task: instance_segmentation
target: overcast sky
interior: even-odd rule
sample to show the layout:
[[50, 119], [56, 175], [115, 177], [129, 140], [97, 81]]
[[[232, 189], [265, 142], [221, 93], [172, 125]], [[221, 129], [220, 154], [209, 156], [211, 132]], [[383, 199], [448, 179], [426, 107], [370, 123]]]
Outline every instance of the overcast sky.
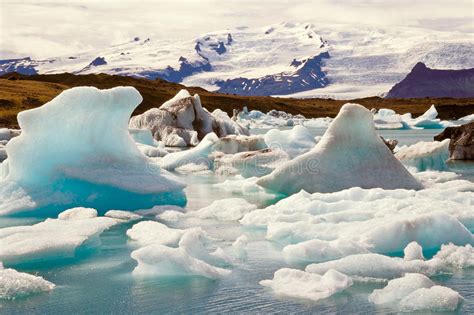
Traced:
[[117, 0], [85, 1], [14, 1], [0, 0], [0, 58], [10, 58], [28, 56], [39, 58], [68, 54], [79, 50], [99, 48], [126, 41], [136, 36], [158, 38], [191, 39], [202, 33], [239, 26], [262, 26], [287, 21], [295, 21], [331, 24], [336, 23], [360, 24], [413, 26], [441, 30], [454, 30], [462, 32], [474, 32], [474, 15], [473, 0], [313, 0], [273, 1], [257, 0], [253, 1], [241, 0], [193, 0], [121, 1]]

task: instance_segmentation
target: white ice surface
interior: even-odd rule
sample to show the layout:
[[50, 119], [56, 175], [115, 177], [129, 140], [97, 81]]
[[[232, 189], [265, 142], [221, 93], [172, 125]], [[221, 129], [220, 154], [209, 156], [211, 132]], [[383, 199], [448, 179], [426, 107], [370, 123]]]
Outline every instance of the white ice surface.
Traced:
[[50, 260], [74, 257], [76, 250], [81, 246], [86, 244], [90, 245], [94, 242], [96, 237], [104, 231], [118, 223], [114, 219], [103, 217], [94, 217], [93, 209], [77, 208], [63, 213], [59, 215], [59, 219], [46, 219], [45, 221], [29, 226], [17, 226], [4, 228], [0, 229], [0, 260], [5, 264], [16, 264], [37, 261]]
[[28, 296], [34, 294], [44, 292], [48, 292], [54, 289], [55, 285], [52, 283], [39, 276], [35, 276], [27, 273], [19, 272], [13, 269], [8, 268], [4, 269], [0, 262], [0, 299], [14, 299]]
[[309, 299], [315, 301], [323, 299], [348, 288], [353, 284], [351, 278], [335, 270], [329, 270], [322, 275], [310, 273], [294, 269], [284, 268], [275, 272], [273, 279], [260, 281], [261, 285], [272, 289], [276, 295], [281, 295], [303, 299]]
[[309, 192], [333, 192], [353, 187], [394, 189], [398, 188], [413, 189], [422, 189], [421, 185], [394, 156], [376, 133], [372, 119], [372, 113], [361, 105], [355, 104], [345, 104], [322, 138], [312, 150], [277, 168], [270, 174], [258, 179], [257, 184], [269, 189], [289, 195], [298, 192], [303, 189]]

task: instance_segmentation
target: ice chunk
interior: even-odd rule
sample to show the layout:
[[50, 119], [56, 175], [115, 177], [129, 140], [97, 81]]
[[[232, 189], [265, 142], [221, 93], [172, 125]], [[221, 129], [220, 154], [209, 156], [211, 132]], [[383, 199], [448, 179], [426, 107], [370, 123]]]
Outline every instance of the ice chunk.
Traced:
[[34, 294], [51, 291], [55, 288], [55, 285], [52, 283], [39, 276], [35, 276], [30, 274], [19, 272], [13, 269], [4, 269], [0, 262], [0, 299], [14, 299], [27, 296]]
[[258, 208], [255, 205], [248, 202], [244, 199], [240, 198], [228, 198], [214, 201], [211, 205], [200, 209], [196, 211], [193, 211], [186, 213], [186, 216], [190, 216], [197, 217], [201, 219], [214, 219], [224, 221], [236, 221], [240, 219], [247, 213]]
[[230, 134], [238, 134], [249, 135], [248, 130], [228, 117], [226, 113], [220, 110], [215, 110], [212, 114], [202, 107], [200, 99], [198, 95], [191, 96], [188, 91], [183, 89], [171, 99], [166, 102], [158, 108], [153, 108], [142, 114], [132, 117], [129, 124], [130, 128], [145, 129], [150, 130], [156, 140], [161, 140], [168, 146], [195, 146], [208, 134], [214, 132], [221, 138]]
[[316, 301], [326, 298], [338, 292], [345, 290], [353, 284], [351, 278], [335, 270], [328, 270], [324, 275], [314, 274], [294, 269], [284, 268], [275, 272], [274, 276], [272, 280], [264, 280], [260, 281], [261, 286], [269, 287], [278, 295], [282, 295], [297, 298], [308, 299]]
[[274, 151], [281, 150], [285, 152], [292, 158], [307, 152], [315, 146], [316, 142], [313, 135], [309, 131], [308, 129], [302, 126], [297, 125], [291, 129], [287, 130], [281, 131], [277, 129], [272, 129], [268, 131], [265, 135], [265, 141], [266, 145]]
[[223, 175], [229, 175], [238, 174], [246, 178], [251, 177], [266, 175], [270, 173], [280, 165], [288, 161], [289, 157], [286, 153], [280, 150], [263, 149], [258, 151], [243, 152], [231, 155], [215, 156], [214, 167], [216, 174]]
[[169, 153], [165, 148], [163, 142], [159, 141], [156, 146], [152, 146], [138, 143], [137, 144], [138, 149], [145, 155], [149, 157], [162, 157], [168, 154]]
[[230, 258], [227, 257], [221, 248], [219, 248], [213, 253], [209, 253], [207, 248], [211, 239], [208, 235], [203, 229], [199, 228], [190, 228], [185, 231], [178, 245], [180, 249], [183, 249], [187, 253], [193, 257], [203, 261], [211, 265], [217, 265], [221, 266], [230, 264]]
[[419, 171], [436, 170], [442, 171], [447, 169], [446, 161], [449, 157], [449, 139], [446, 139], [440, 142], [436, 141], [432, 142], [424, 142], [422, 141], [408, 147], [404, 147], [395, 153], [395, 157], [401, 161], [405, 166], [414, 167]]
[[411, 293], [400, 301], [400, 309], [405, 312], [426, 311], [433, 311], [437, 312], [444, 311], [452, 311], [456, 310], [458, 306], [463, 299], [459, 293], [449, 288], [441, 286], [433, 286], [429, 288], [421, 288]]
[[[431, 259], [427, 261], [420, 259], [408, 260], [397, 257], [391, 257], [373, 253], [352, 255], [336, 260], [308, 265], [306, 271], [320, 274], [325, 272], [330, 269], [335, 269], [356, 279], [391, 279], [400, 277], [407, 273], [418, 273], [430, 276], [442, 273], [451, 272], [457, 268], [468, 268], [473, 266], [474, 258], [474, 252], [472, 246], [458, 247], [449, 243], [449, 245], [443, 245], [440, 251]], [[406, 250], [409, 251], [413, 249], [413, 244]]]
[[285, 260], [289, 263], [300, 263], [321, 262], [341, 258], [353, 254], [368, 253], [369, 251], [358, 243], [350, 240], [338, 240], [328, 241], [315, 239], [292, 245], [289, 245], [284, 248], [282, 253]]
[[458, 268], [470, 268], [474, 267], [474, 249], [472, 245], [468, 244], [464, 246], [457, 246], [453, 244], [446, 244], [441, 246], [441, 250], [433, 257], [440, 259], [444, 261], [451, 266]]
[[404, 123], [402, 116], [398, 114], [394, 111], [390, 109], [386, 109], [382, 108], [377, 111], [374, 115], [374, 124], [376, 129], [402, 129], [409, 128], [408, 124]]
[[209, 154], [214, 150], [213, 146], [219, 141], [218, 137], [213, 133], [208, 133], [202, 140], [199, 145], [192, 149], [179, 152], [170, 153], [164, 157], [160, 162], [160, 166], [168, 170], [173, 170], [184, 165], [193, 163], [194, 164], [203, 164], [209, 167], [211, 167], [212, 162], [209, 157]]
[[262, 186], [286, 194], [292, 194], [303, 189], [309, 192], [333, 192], [356, 186], [366, 188], [380, 187], [386, 189], [404, 188], [409, 189], [422, 189], [421, 185], [404, 167], [393, 155], [375, 132], [371, 112], [359, 104], [345, 104], [320, 141], [312, 150], [277, 168], [270, 174], [261, 178], [256, 183]]
[[110, 210], [106, 212], [104, 216], [119, 220], [128, 221], [134, 221], [139, 220], [143, 217], [142, 216], [129, 211], [115, 210]]
[[[138, 245], [142, 247], [132, 252], [131, 257], [136, 260], [138, 264], [132, 273], [135, 275], [158, 276], [188, 276], [193, 275], [216, 279], [229, 275], [231, 271], [216, 266], [228, 265], [230, 261], [226, 258], [224, 253], [219, 248], [213, 253], [208, 253], [208, 244], [211, 240], [209, 236], [200, 228], [192, 228], [184, 230], [171, 229], [160, 223], [151, 221], [145, 221], [137, 224], [127, 231], [127, 235], [134, 240], [138, 241]], [[162, 244], [174, 246], [178, 245], [177, 249], [162, 245]]]
[[417, 260], [407, 261], [397, 257], [390, 257], [378, 254], [370, 253], [368, 254], [359, 254], [347, 256], [337, 260], [308, 265], [305, 270], [308, 272], [321, 274], [331, 269], [334, 269], [356, 279], [368, 280], [375, 279], [391, 279], [400, 277], [407, 273], [419, 273], [427, 275], [433, 275], [445, 269], [445, 264], [439, 259], [427, 261]]
[[235, 154], [241, 152], [256, 151], [268, 148], [264, 140], [263, 136], [259, 135], [246, 136], [244, 135], [228, 135], [228, 136], [220, 138], [216, 144], [214, 145], [214, 149], [219, 152], [222, 152], [226, 154]]
[[92, 209], [77, 208], [59, 215], [60, 219], [49, 219], [31, 226], [21, 226], [9, 227], [0, 229], [0, 260], [7, 264], [14, 264], [56, 259], [70, 258], [75, 256], [77, 249], [82, 246], [91, 246], [98, 236], [105, 230], [118, 223], [115, 219], [100, 217], [90, 217], [94, 214]]
[[442, 121], [436, 117], [439, 115], [434, 105], [432, 105], [425, 113], [415, 119], [411, 120], [410, 123], [411, 126], [416, 128], [431, 129], [440, 129], [452, 125], [447, 122]]
[[[348, 248], [347, 244], [358, 244], [353, 248], [364, 248], [372, 252], [394, 254], [400, 255], [410, 242], [416, 241], [427, 250], [436, 250], [443, 244], [452, 242], [458, 245], [472, 244], [473, 237], [470, 231], [474, 226], [473, 190], [474, 186], [471, 182], [462, 180], [448, 180], [453, 178], [446, 175], [447, 181], [442, 180], [438, 183], [430, 182], [429, 188], [418, 191], [397, 189], [393, 190], [353, 188], [333, 193], [318, 193], [310, 194], [303, 191], [281, 200], [274, 204], [263, 209], [257, 209], [245, 215], [240, 221], [243, 225], [267, 227], [266, 238], [283, 244], [304, 242], [310, 240], [332, 241], [338, 240], [327, 245], [332, 253], [344, 253]], [[309, 249], [295, 247], [293, 252], [298, 257], [305, 251], [304, 257], [315, 259], [323, 252], [315, 251], [314, 257]]]
[[177, 245], [182, 236], [184, 232], [183, 230], [175, 229], [170, 228], [163, 224], [155, 221], [143, 221], [134, 225], [131, 229], [127, 230], [127, 236], [132, 240], [137, 242], [137, 245], [142, 246], [151, 244], [170, 245]]
[[[183, 191], [184, 184], [178, 181], [175, 176], [161, 169], [141, 153], [130, 136], [127, 125], [131, 113], [143, 99], [134, 87], [119, 87], [108, 90], [100, 90], [93, 87], [76, 87], [63, 92], [51, 101], [40, 107], [22, 112], [17, 117], [22, 130], [21, 135], [9, 141], [6, 148], [9, 157], [3, 164], [7, 163], [5, 175], [0, 186], [0, 195], [12, 194], [5, 190], [6, 182], [13, 182], [30, 195], [40, 208], [52, 203], [57, 205], [59, 200], [51, 200], [53, 186], [56, 194], [62, 193], [61, 203], [68, 205], [86, 205], [99, 209], [127, 200], [132, 208], [137, 198], [133, 199], [133, 194], [140, 194], [140, 199], [145, 201], [152, 198], [155, 203], [170, 203], [185, 204], [185, 199]], [[2, 204], [2, 212], [7, 213], [18, 209]]]
[[132, 252], [131, 257], [139, 263], [134, 270], [132, 275], [139, 276], [200, 276], [215, 279], [221, 278], [229, 275], [232, 271], [213, 266], [203, 261], [193, 257], [181, 248], [173, 248], [161, 245], [150, 245], [136, 250]]
[[59, 220], [65, 220], [69, 221], [74, 220], [80, 220], [89, 219], [97, 217], [98, 214], [96, 209], [88, 208], [78, 207], [76, 208], [72, 208], [65, 211], [59, 214], [58, 217]]
[[424, 260], [423, 252], [423, 248], [416, 242], [411, 242], [405, 247], [404, 252], [404, 259], [408, 261], [413, 260]]
[[423, 274], [411, 273], [407, 273], [404, 277], [395, 279], [389, 281], [387, 286], [382, 289], [375, 290], [369, 295], [368, 300], [373, 303], [376, 304], [394, 303], [398, 302], [408, 295], [417, 290], [421, 288], [430, 288], [436, 284]]
[[131, 136], [136, 143], [138, 143], [150, 146], [154, 146], [156, 145], [156, 141], [154, 140], [150, 130], [146, 129], [129, 129], [129, 132]]

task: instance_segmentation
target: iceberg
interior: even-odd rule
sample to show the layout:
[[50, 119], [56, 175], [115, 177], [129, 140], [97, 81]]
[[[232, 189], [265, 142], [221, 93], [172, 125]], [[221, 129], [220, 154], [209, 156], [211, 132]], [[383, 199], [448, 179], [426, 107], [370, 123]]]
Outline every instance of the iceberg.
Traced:
[[385, 288], [373, 291], [369, 296], [369, 301], [375, 304], [385, 304], [389, 303], [395, 306], [404, 312], [423, 311], [454, 311], [463, 299], [457, 292], [449, 288], [437, 285], [427, 277], [421, 274], [411, 273], [407, 273], [404, 277], [390, 280]]
[[404, 277], [391, 280], [388, 282], [387, 286], [382, 289], [376, 289], [369, 295], [368, 300], [373, 303], [376, 304], [394, 303], [398, 302], [408, 295], [417, 290], [423, 288], [430, 288], [436, 284], [423, 274], [411, 273], [407, 273]]
[[44, 209], [52, 203], [57, 207], [81, 205], [93, 207], [102, 211], [110, 207], [141, 208], [148, 204], [184, 204], [186, 201], [183, 190], [185, 185], [177, 180], [175, 176], [163, 170], [140, 152], [129, 133], [128, 120], [132, 112], [142, 99], [137, 90], [132, 87], [119, 87], [107, 90], [100, 90], [93, 87], [78, 87], [64, 91], [51, 101], [40, 107], [22, 112], [17, 117], [22, 130], [21, 135], [10, 140], [6, 147], [9, 158], [2, 163], [3, 176], [0, 188], [1, 215], [25, 209], [21, 202], [14, 203], [9, 196], [13, 193], [30, 198], [32, 202], [27, 207]]
[[320, 141], [312, 150], [277, 168], [270, 174], [258, 179], [257, 184], [269, 189], [288, 195], [298, 192], [303, 189], [308, 192], [334, 192], [352, 187], [394, 189], [399, 188], [421, 190], [422, 186], [394, 156], [376, 133], [373, 123], [371, 112], [359, 104], [345, 104]]
[[277, 129], [272, 129], [267, 132], [264, 136], [265, 141], [266, 145], [274, 151], [281, 150], [288, 154], [291, 159], [297, 156], [307, 152], [315, 146], [316, 142], [314, 136], [310, 133], [308, 129], [302, 126], [298, 125], [289, 130], [281, 131]]
[[342, 291], [353, 285], [351, 278], [335, 270], [329, 270], [322, 275], [310, 273], [294, 269], [284, 268], [275, 272], [274, 276], [272, 280], [264, 280], [260, 281], [261, 285], [272, 289], [276, 295], [280, 295], [303, 299], [308, 299], [316, 301], [326, 298], [334, 294]]
[[163, 141], [166, 146], [184, 147], [189, 146], [195, 146], [208, 134], [214, 132], [221, 138], [230, 134], [236, 134], [249, 135], [248, 130], [234, 121], [224, 112], [220, 110], [215, 110], [212, 114], [202, 107], [200, 99], [198, 95], [191, 96], [188, 91], [183, 89], [171, 99], [164, 103], [158, 108], [153, 108], [139, 115], [132, 117], [129, 124], [130, 129], [149, 129], [156, 140]]
[[60, 214], [57, 219], [46, 219], [45, 221], [29, 226], [17, 226], [4, 228], [0, 229], [0, 259], [5, 265], [32, 263], [40, 261], [64, 259], [77, 257], [79, 249], [83, 249], [97, 245], [99, 235], [104, 231], [117, 224], [117, 220], [111, 218], [101, 217], [97, 217], [97, 211], [94, 209], [82, 208], [74, 208], [66, 211]]
[[450, 140], [446, 139], [440, 142], [436, 141], [432, 142], [426, 142], [422, 141], [410, 146], [401, 148], [395, 153], [395, 157], [408, 167], [414, 167], [418, 171], [434, 170], [443, 171], [448, 169], [446, 162], [449, 158], [449, 146]]
[[[428, 260], [417, 259], [409, 260], [398, 257], [391, 257], [374, 253], [350, 255], [336, 260], [326, 262], [311, 264], [306, 267], [306, 272], [321, 274], [331, 269], [341, 272], [351, 277], [355, 280], [367, 281], [399, 278], [408, 273], [418, 273], [428, 276], [432, 276], [444, 273], [452, 273], [455, 269], [472, 267], [472, 265], [464, 263], [469, 255], [472, 263], [473, 252], [471, 245], [461, 246], [456, 246], [452, 244], [448, 244], [448, 249], [441, 249], [432, 259]], [[464, 255], [456, 255], [460, 253]]]
[[447, 287], [441, 286], [433, 286], [429, 288], [421, 288], [411, 293], [400, 301], [400, 309], [405, 312], [436, 311], [434, 312], [455, 311], [463, 300], [462, 296], [457, 292]]
[[163, 158], [160, 162], [161, 167], [167, 170], [174, 170], [185, 165], [190, 164], [203, 164], [207, 169], [212, 168], [212, 164], [213, 162], [209, 155], [214, 151], [214, 145], [218, 143], [219, 139], [215, 133], [208, 133], [197, 146], [191, 149], [183, 151], [171, 153], [163, 157]]
[[193, 257], [183, 249], [179, 248], [173, 248], [161, 245], [150, 245], [136, 250], [132, 252], [131, 257], [138, 262], [138, 266], [133, 271], [133, 276], [200, 276], [212, 279], [218, 279], [229, 275], [232, 272], [229, 270], [213, 266], [199, 259]]
[[34, 294], [52, 291], [55, 287], [55, 285], [41, 277], [17, 271], [9, 268], [6, 270], [0, 262], [0, 299], [15, 299], [28, 296]]
[[210, 240], [209, 236], [200, 228], [191, 228], [184, 230], [172, 229], [160, 223], [152, 221], [145, 221], [135, 224], [131, 229], [127, 231], [127, 235], [132, 239], [136, 241], [139, 248], [132, 252], [131, 256], [138, 264], [133, 271], [133, 275], [138, 276], [200, 276], [212, 279], [218, 279], [229, 275], [232, 271], [219, 267], [229, 265], [229, 258], [225, 257], [225, 253], [218, 247], [214, 253], [208, 253], [208, 243]]
[[190, 211], [185, 213], [174, 210], [167, 210], [156, 217], [167, 221], [177, 221], [181, 219], [188, 218], [209, 219], [223, 221], [238, 221], [246, 214], [256, 209], [256, 205], [250, 203], [244, 199], [240, 198], [229, 198], [227, 199], [222, 199], [214, 201], [211, 205], [208, 206], [195, 211]]

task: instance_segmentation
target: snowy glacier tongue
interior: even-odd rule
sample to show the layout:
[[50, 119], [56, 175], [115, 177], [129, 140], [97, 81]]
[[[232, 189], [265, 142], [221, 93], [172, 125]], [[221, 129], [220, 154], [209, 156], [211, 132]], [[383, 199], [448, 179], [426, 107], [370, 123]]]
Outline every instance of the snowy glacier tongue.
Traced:
[[[128, 121], [132, 112], [143, 99], [134, 87], [118, 87], [108, 90], [102, 90], [92, 87], [77, 87], [65, 91], [48, 103], [40, 107], [19, 113], [18, 120], [22, 131], [21, 135], [10, 140], [6, 147], [8, 158], [2, 165], [5, 173], [0, 190], [0, 195], [8, 201], [0, 208], [0, 213], [5, 213], [44, 206], [53, 199], [55, 203], [97, 205], [100, 209], [114, 204], [113, 194], [123, 191], [131, 198], [134, 193], [148, 198], [152, 197], [155, 202], [184, 204], [185, 198], [182, 192], [184, 185], [171, 174], [165, 171], [141, 153], [128, 131]], [[28, 202], [23, 204], [17, 199], [11, 197], [16, 194]], [[124, 205], [115, 203], [116, 207]]]

